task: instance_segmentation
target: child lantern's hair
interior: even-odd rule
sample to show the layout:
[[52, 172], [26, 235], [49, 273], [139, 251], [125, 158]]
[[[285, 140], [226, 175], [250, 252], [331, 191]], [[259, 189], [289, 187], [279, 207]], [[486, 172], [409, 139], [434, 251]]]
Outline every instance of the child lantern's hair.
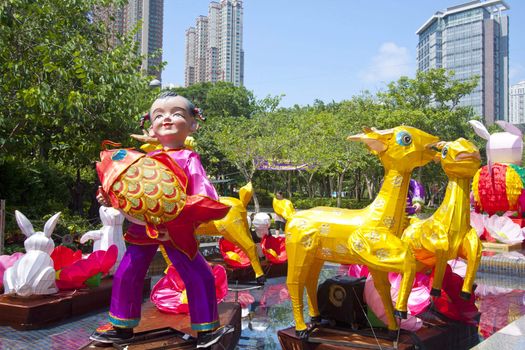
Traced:
[[[205, 121], [205, 117], [202, 114], [201, 109], [196, 107], [193, 103], [186, 98], [177, 94], [176, 92], [172, 91], [164, 91], [158, 95], [155, 101], [169, 98], [179, 96], [185, 99], [187, 103], [187, 109], [191, 115], [193, 117], [202, 121]], [[144, 126], [146, 120], [151, 121], [151, 117], [149, 112], [140, 118], [140, 126], [143, 130]]]

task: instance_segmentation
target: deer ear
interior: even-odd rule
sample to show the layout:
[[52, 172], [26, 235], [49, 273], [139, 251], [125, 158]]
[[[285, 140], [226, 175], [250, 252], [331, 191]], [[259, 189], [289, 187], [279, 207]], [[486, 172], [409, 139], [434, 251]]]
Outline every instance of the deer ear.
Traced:
[[45, 236], [50, 237], [54, 230], [58, 220], [61, 213], [62, 212], [58, 212], [49, 219], [47, 221], [44, 228], [44, 232]]
[[35, 233], [34, 229], [31, 223], [24, 214], [23, 214], [17, 210], [15, 210], [15, 215], [17, 223], [19, 227], [26, 237], [29, 237]]
[[380, 140], [378, 139], [366, 139], [362, 140], [369, 148], [374, 154], [378, 154], [383, 152], [388, 148], [387, 145]]
[[484, 125], [480, 122], [476, 120], [471, 120], [467, 122], [473, 127], [473, 128], [476, 134], [482, 138], [486, 140], [488, 140], [490, 139], [490, 135], [488, 131]]
[[360, 141], [366, 144], [373, 154], [377, 154], [385, 151], [388, 147], [386, 141], [390, 138], [393, 133], [393, 129], [383, 130], [378, 130], [373, 128], [363, 127], [364, 133], [357, 134], [348, 136], [346, 140], [353, 141]]

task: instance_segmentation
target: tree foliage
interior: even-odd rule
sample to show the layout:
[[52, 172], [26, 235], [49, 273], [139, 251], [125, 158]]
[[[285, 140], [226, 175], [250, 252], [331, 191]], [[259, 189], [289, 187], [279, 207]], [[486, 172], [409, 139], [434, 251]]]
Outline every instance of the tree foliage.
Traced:
[[[120, 38], [120, 44], [111, 47], [110, 33], [104, 22], [97, 19], [95, 9], [119, 5], [123, 1], [97, 0], [9, 0], [0, 3], [0, 105], [2, 109], [0, 116], [0, 167], [18, 166], [7, 160], [7, 156], [30, 168], [43, 161], [51, 168], [59, 169], [72, 178], [70, 191], [72, 207], [80, 213], [87, 190], [85, 180], [93, 184], [93, 161], [97, 159], [101, 141], [105, 139], [129, 143], [129, 134], [136, 129], [137, 118], [151, 102], [153, 93], [147, 86], [152, 77], [143, 74], [140, 70], [142, 59], [131, 36]], [[64, 193], [52, 193], [47, 195], [64, 197]], [[39, 171], [34, 177], [43, 175]]]
[[[50, 208], [63, 206], [67, 199], [77, 212], [82, 212], [87, 196], [94, 196], [96, 178], [91, 164], [97, 159], [101, 140], [110, 139], [130, 146], [129, 134], [137, 132], [138, 116], [148, 109], [155, 92], [147, 87], [152, 78], [139, 71], [142, 59], [131, 36], [120, 38], [119, 45], [111, 46], [111, 30], [101, 21], [97, 21], [95, 8], [120, 5], [121, 0], [8, 0], [0, 4], [0, 76], [0, 103], [2, 110], [0, 117], [0, 194], [11, 201]], [[197, 148], [209, 175], [215, 178], [234, 177], [237, 187], [251, 180], [257, 189], [289, 189], [289, 194], [328, 195], [337, 192], [339, 206], [343, 191], [356, 198], [374, 196], [383, 174], [381, 165], [362, 144], [346, 141], [347, 136], [361, 132], [363, 127], [389, 128], [402, 124], [412, 125], [445, 139], [454, 139], [461, 136], [473, 139], [473, 134], [466, 121], [475, 117], [471, 109], [458, 106], [459, 100], [476, 86], [476, 80], [461, 82], [454, 79], [452, 73], [440, 69], [417, 73], [414, 78], [403, 77], [389, 84], [386, 90], [374, 95], [367, 92], [340, 102], [325, 103], [318, 100], [311, 105], [279, 108], [281, 96], [268, 96], [258, 100], [249, 89], [224, 82], [199, 84], [174, 90], [202, 108], [207, 119], [196, 134]], [[262, 159], [310, 165], [304, 171], [291, 173], [257, 171], [257, 165]], [[430, 165], [417, 175], [431, 185], [445, 180], [439, 167]], [[33, 192], [24, 190], [23, 184], [28, 183]]]
[[97, 6], [108, 6], [113, 2], [98, 0], [45, 0], [41, 1], [11, 0], [1, 5], [0, 26], [0, 73], [2, 77], [0, 100], [2, 111], [0, 126], [0, 146], [3, 152], [28, 157], [41, 157], [81, 168], [89, 165], [97, 155], [101, 139], [127, 140], [127, 135], [132, 131], [136, 116], [144, 110], [151, 99], [151, 92], [147, 89], [150, 78], [139, 71], [141, 60], [131, 37], [122, 38], [122, 43], [114, 48], [109, 45], [108, 30], [103, 22], [94, 20], [93, 9]]

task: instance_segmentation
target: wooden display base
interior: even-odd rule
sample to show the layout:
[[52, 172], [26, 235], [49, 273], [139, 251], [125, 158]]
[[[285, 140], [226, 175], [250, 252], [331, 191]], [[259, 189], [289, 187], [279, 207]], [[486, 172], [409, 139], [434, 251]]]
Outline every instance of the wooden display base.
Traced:
[[[62, 291], [56, 294], [41, 296], [32, 296], [27, 298], [5, 295], [0, 295], [0, 326], [9, 326], [18, 330], [25, 330], [38, 329], [49, 325], [75, 316], [79, 316], [109, 306], [111, 297], [112, 282], [112, 278], [102, 279], [100, 286], [95, 288], [70, 291]], [[151, 291], [151, 278], [147, 277], [144, 282], [143, 296], [148, 299]]]
[[379, 330], [375, 330], [376, 338], [369, 331], [365, 333], [361, 331], [344, 330], [327, 327], [320, 327], [312, 332], [307, 340], [301, 340], [295, 334], [295, 328], [291, 327], [278, 332], [278, 338], [283, 350], [346, 350], [353, 349], [414, 350], [418, 349], [435, 350], [468, 350], [480, 342], [476, 327], [450, 321], [440, 321], [430, 324], [426, 323], [421, 329], [415, 332], [402, 331], [396, 348], [394, 339], [386, 337], [386, 333]]
[[[141, 332], [150, 333], [157, 329], [160, 336], [156, 339], [150, 339], [118, 345], [114, 343], [113, 348], [118, 349], [140, 350], [151, 349], [195, 349], [195, 339], [191, 340], [185, 339], [180, 336], [180, 332], [196, 338], [196, 332], [191, 330], [190, 317], [186, 314], [169, 314], [160, 312], [150, 301], [143, 304], [140, 325], [133, 330], [137, 333]], [[211, 347], [212, 350], [217, 350], [221, 349], [234, 350], [241, 336], [241, 308], [239, 304], [231, 302], [232, 303], [222, 303], [218, 305], [219, 316], [221, 325], [229, 324], [234, 326], [235, 331], [222, 337], [217, 344]], [[95, 342], [90, 342], [85, 346], [80, 349], [98, 349]], [[178, 330], [179, 335], [173, 334], [170, 335], [169, 328]]]
[[500, 253], [504, 253], [517, 250], [521, 250], [522, 248], [522, 243], [509, 244], [492, 242], [486, 242], [482, 241], [483, 251], [486, 251]]

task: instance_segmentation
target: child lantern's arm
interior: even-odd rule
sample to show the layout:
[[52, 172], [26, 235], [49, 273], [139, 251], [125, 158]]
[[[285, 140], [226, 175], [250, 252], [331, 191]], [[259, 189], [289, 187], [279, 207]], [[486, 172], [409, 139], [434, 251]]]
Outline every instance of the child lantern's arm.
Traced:
[[188, 182], [187, 193], [191, 195], [192, 194], [199, 194], [204, 195], [214, 200], [218, 200], [218, 195], [215, 188], [210, 181], [203, 167], [198, 154], [193, 152], [191, 156], [188, 159], [188, 168], [190, 176]]

